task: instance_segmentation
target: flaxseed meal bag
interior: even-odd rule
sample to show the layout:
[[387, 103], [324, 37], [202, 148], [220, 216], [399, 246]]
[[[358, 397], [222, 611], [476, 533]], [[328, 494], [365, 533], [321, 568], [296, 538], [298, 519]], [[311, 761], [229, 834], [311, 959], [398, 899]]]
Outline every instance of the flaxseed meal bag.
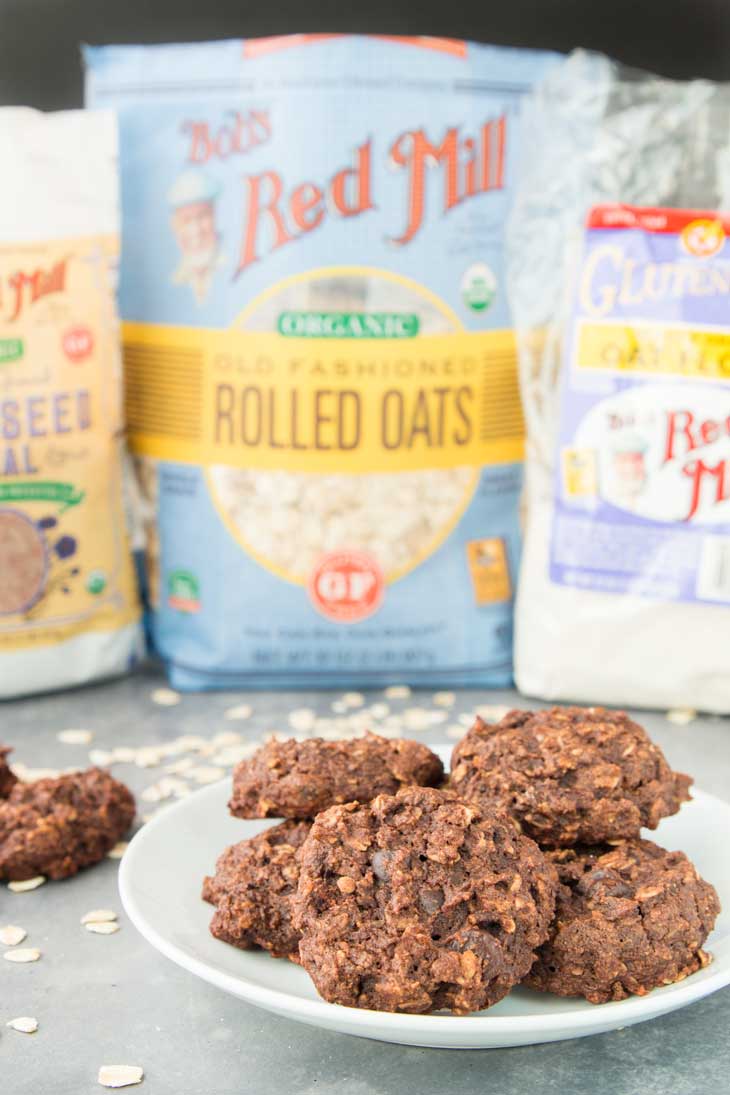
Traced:
[[115, 295], [119, 248], [116, 122], [112, 112], [68, 112], [46, 115], [31, 109], [0, 109], [0, 142], [6, 153], [0, 173], [0, 698], [69, 686], [126, 671], [140, 651], [139, 615], [122, 501], [121, 460], [121, 361]]
[[516, 680], [523, 692], [547, 698], [646, 706], [678, 706], [730, 712], [730, 130], [730, 87], [703, 81], [680, 83], [629, 72], [600, 56], [579, 53], [552, 69], [525, 109], [525, 160], [509, 228], [509, 284], [519, 341], [521, 383], [528, 431], [527, 516], [516, 620]]
[[301, 36], [178, 46], [97, 48], [86, 51], [88, 103], [116, 109], [120, 123], [124, 232], [121, 290], [130, 439], [143, 492], [155, 640], [178, 688], [387, 682], [505, 684], [511, 679], [511, 618], [518, 549], [517, 511], [523, 441], [514, 348], [503, 276], [503, 225], [517, 168], [520, 100], [554, 57], [441, 40]]

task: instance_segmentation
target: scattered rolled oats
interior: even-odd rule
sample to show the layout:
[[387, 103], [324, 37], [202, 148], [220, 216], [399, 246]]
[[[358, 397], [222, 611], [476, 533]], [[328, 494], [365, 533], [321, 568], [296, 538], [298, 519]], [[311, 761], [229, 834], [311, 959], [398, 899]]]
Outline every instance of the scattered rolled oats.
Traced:
[[157, 767], [163, 759], [161, 750], [153, 746], [144, 746], [135, 751], [135, 756], [134, 761], [137, 767], [144, 768]]
[[153, 703], [160, 706], [174, 706], [180, 703], [181, 697], [179, 693], [169, 688], [162, 687], [154, 690], [151, 694], [150, 698]]
[[384, 692], [385, 697], [389, 699], [405, 699], [410, 697], [411, 693], [410, 687], [406, 685], [394, 685], [386, 688]]
[[91, 933], [103, 935], [110, 935], [120, 931], [120, 925], [115, 921], [86, 922], [84, 926], [87, 931]]
[[207, 739], [201, 735], [187, 734], [177, 738], [173, 745], [177, 747], [180, 752], [196, 752], [208, 747], [209, 743]]
[[456, 697], [453, 692], [445, 691], [435, 692], [433, 696], [433, 703], [438, 706], [445, 707], [450, 707], [455, 703]]
[[289, 725], [295, 730], [302, 731], [308, 731], [314, 728], [316, 716], [316, 712], [308, 708], [302, 708], [296, 709], [290, 712], [288, 718]]
[[494, 723], [498, 722], [506, 716], [511, 709], [509, 705], [498, 705], [482, 705], [476, 709], [476, 714], [489, 723]]
[[175, 761], [170, 763], [165, 766], [165, 771], [171, 774], [180, 774], [188, 770], [193, 767], [195, 763], [195, 759], [191, 757], [182, 757]]
[[464, 734], [464, 727], [459, 724], [451, 724], [446, 729], [446, 736], [453, 739], [460, 739]]
[[41, 951], [36, 948], [16, 948], [3, 952], [3, 958], [7, 961], [19, 964], [32, 963], [38, 961], [41, 956]]
[[27, 1016], [23, 1016], [12, 1019], [6, 1023], [7, 1027], [22, 1033], [31, 1034], [37, 1032], [39, 1024], [36, 1018]]
[[129, 843], [125, 841], [119, 841], [114, 846], [107, 854], [107, 858], [114, 859], [114, 860], [122, 858], [126, 851]]
[[341, 700], [333, 701], [331, 705], [332, 711], [336, 714], [344, 714], [348, 709], [348, 705]]
[[20, 881], [12, 881], [8, 883], [8, 888], [11, 892], [20, 893], [31, 891], [36, 889], [46, 882], [45, 876], [38, 876]]
[[0, 928], [0, 943], [9, 947], [16, 946], [24, 940], [27, 936], [27, 932], [21, 927], [14, 925], [5, 925]]
[[200, 784], [207, 784], [215, 782], [223, 778], [226, 774], [225, 769], [220, 767], [212, 766], [200, 766], [191, 768], [187, 774], [191, 779]]
[[142, 1081], [144, 1074], [143, 1070], [140, 1066], [120, 1065], [102, 1065], [98, 1073], [98, 1085], [110, 1088], [119, 1088], [138, 1084]]
[[137, 750], [132, 747], [126, 746], [121, 746], [119, 747], [115, 747], [112, 751], [112, 759], [114, 762], [125, 763], [132, 763], [136, 760]]
[[89, 744], [93, 740], [94, 736], [93, 731], [86, 729], [66, 729], [58, 732], [57, 739], [64, 744], [81, 745]]
[[228, 720], [244, 720], [250, 718], [253, 712], [251, 705], [243, 703], [229, 708], [224, 712], [224, 718]]
[[213, 736], [212, 740], [212, 744], [219, 748], [230, 746], [237, 744], [243, 739], [240, 733], [233, 731], [220, 731]]
[[106, 766], [112, 763], [114, 758], [112, 752], [106, 750], [96, 749], [90, 749], [88, 756], [92, 765], [101, 767]]
[[678, 725], [687, 725], [694, 721], [697, 717], [697, 711], [691, 708], [676, 708], [668, 711], [666, 715], [667, 720], [672, 723]]
[[108, 909], [98, 909], [85, 913], [79, 922], [83, 925], [90, 923], [112, 922], [117, 920], [117, 914], [114, 910]]
[[389, 705], [385, 703], [373, 703], [369, 709], [369, 714], [374, 718], [379, 720], [388, 716], [390, 709]]
[[347, 692], [342, 697], [342, 702], [349, 708], [364, 706], [365, 698], [361, 693], [353, 692]]

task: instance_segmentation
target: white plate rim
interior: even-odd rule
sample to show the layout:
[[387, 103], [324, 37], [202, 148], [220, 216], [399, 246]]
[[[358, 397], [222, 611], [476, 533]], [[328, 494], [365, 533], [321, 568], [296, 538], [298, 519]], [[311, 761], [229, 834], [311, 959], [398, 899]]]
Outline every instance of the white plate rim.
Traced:
[[[705, 997], [730, 984], [730, 962], [694, 983], [692, 974], [681, 982], [655, 989], [645, 996], [632, 996], [624, 1000], [588, 1006], [585, 1011], [561, 1010], [541, 1015], [503, 1016], [486, 1013], [474, 1016], [432, 1015], [392, 1013], [347, 1007], [317, 999], [309, 999], [251, 982], [244, 976], [232, 976], [191, 955], [167, 939], [149, 922], [137, 903], [131, 881], [136, 857], [156, 828], [187, 807], [192, 799], [214, 794], [231, 777], [226, 777], [169, 806], [134, 835], [120, 863], [118, 886], [123, 907], [135, 927], [152, 946], [173, 962], [207, 982], [251, 1004], [308, 1024], [332, 1028], [336, 1022], [334, 1012], [346, 1013], [349, 1027], [360, 1027], [361, 1036], [383, 1039], [374, 1031], [382, 1026], [384, 1015], [396, 1021], [405, 1041], [412, 1045], [424, 1045], [423, 1038], [434, 1038], [433, 1045], [446, 1034], [447, 1025], [465, 1035], [483, 1032], [493, 1036], [517, 1036], [532, 1033], [538, 1024], [541, 1034], [554, 1034], [570, 1026], [571, 1032], [566, 1038], [598, 1033], [607, 1028], [600, 1016], [612, 1015], [609, 1030], [655, 1018], [669, 1010], [674, 1011]], [[730, 806], [726, 801], [692, 786], [693, 801], [697, 803], [718, 804], [727, 810]], [[550, 1041], [546, 1036], [534, 1041]], [[393, 1042], [399, 1041], [394, 1030]], [[555, 996], [556, 1004], [564, 998]]]

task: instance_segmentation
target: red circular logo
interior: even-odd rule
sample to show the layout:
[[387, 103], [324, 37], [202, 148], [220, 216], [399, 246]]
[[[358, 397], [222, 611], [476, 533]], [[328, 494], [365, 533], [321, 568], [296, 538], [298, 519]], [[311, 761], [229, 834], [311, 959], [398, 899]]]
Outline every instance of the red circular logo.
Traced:
[[308, 591], [315, 608], [326, 617], [337, 622], [355, 622], [371, 616], [380, 606], [384, 593], [384, 580], [382, 572], [375, 558], [366, 552], [341, 550], [325, 554], [319, 560], [309, 577]]
[[94, 347], [94, 338], [90, 329], [83, 326], [75, 326], [64, 333], [62, 341], [63, 349], [67, 357], [73, 362], [79, 362], [89, 357]]

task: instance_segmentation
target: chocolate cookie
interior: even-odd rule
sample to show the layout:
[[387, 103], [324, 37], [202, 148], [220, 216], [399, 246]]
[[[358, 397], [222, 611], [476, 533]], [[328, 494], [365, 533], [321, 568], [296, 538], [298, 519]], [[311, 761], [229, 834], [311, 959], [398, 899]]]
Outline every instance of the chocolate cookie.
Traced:
[[411, 786], [394, 795], [381, 795], [365, 806], [354, 803], [332, 807], [317, 817], [300, 853], [300, 878], [293, 922], [301, 929], [300, 959], [324, 999], [338, 1004], [388, 1011], [423, 1013], [446, 1008], [461, 1014], [485, 1008], [501, 999], [529, 971], [536, 949], [547, 937], [554, 906], [556, 875], [535, 843], [520, 834], [509, 818], [492, 815], [441, 790]]
[[243, 818], [277, 817], [307, 819], [332, 805], [353, 801], [368, 801], [381, 793], [395, 793], [403, 784], [437, 785], [443, 777], [443, 766], [438, 757], [422, 744], [407, 740], [388, 740], [372, 733], [360, 739], [344, 741], [325, 741], [321, 739], [272, 741], [264, 745], [252, 757], [238, 764], [233, 777], [233, 794], [229, 804], [230, 813]]
[[631, 994], [644, 995], [655, 987], [679, 981], [710, 961], [701, 949], [721, 908], [714, 888], [699, 877], [695, 868], [682, 852], [669, 852], [646, 840], [625, 842], [615, 847], [564, 849], [545, 853], [558, 870], [560, 880], [555, 921], [548, 941], [538, 951], [538, 958], [525, 982], [530, 987], [564, 996], [583, 996], [592, 1003], [620, 1000]]
[[15, 784], [17, 783], [17, 778], [12, 771], [7, 763], [6, 759], [12, 750], [8, 747], [0, 746], [0, 799], [6, 798]]
[[298, 852], [310, 830], [312, 823], [303, 821], [285, 821], [251, 838], [232, 845], [218, 858], [215, 875], [204, 879], [202, 897], [218, 908], [210, 923], [210, 931], [215, 937], [242, 949], [261, 947], [269, 951], [276, 957], [287, 957], [298, 962], [299, 933], [292, 925], [292, 900], [296, 892], [299, 875]]
[[65, 878], [100, 860], [129, 829], [135, 815], [135, 802], [129, 790], [103, 770], [91, 767], [88, 771], [26, 783], [17, 783], [6, 800], [0, 802], [0, 879], [21, 880], [40, 875], [53, 879]]
[[659, 748], [652, 743], [644, 730], [624, 713], [598, 708], [558, 707], [540, 711], [510, 711], [500, 722], [490, 725], [479, 719], [454, 749], [449, 784], [462, 798], [509, 811], [527, 834], [543, 846], [569, 846], [638, 837], [642, 825], [654, 829], [662, 817], [676, 813], [683, 801], [688, 801], [691, 778], [672, 771]]

